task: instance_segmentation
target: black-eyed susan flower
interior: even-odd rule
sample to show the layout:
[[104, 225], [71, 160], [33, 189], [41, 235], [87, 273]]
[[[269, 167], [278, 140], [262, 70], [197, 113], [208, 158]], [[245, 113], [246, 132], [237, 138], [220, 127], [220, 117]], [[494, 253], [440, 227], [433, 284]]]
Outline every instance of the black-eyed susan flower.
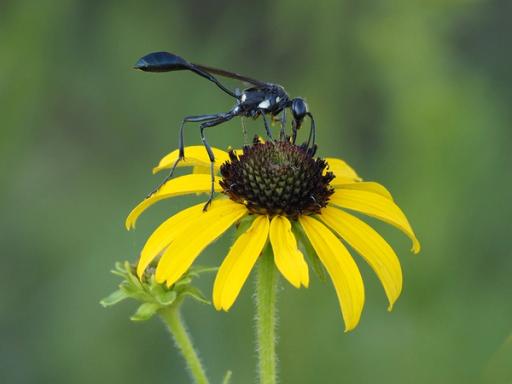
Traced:
[[[232, 306], [248, 276], [268, 241], [272, 247], [275, 265], [285, 279], [295, 287], [309, 286], [308, 265], [298, 245], [292, 223], [298, 223], [297, 228], [303, 232], [330, 276], [336, 291], [347, 331], [357, 327], [365, 299], [363, 280], [356, 264], [344, 243], [350, 245], [372, 268], [383, 285], [391, 309], [402, 290], [402, 273], [400, 263], [393, 249], [374, 229], [350, 212], [358, 212], [384, 221], [399, 229], [411, 239], [413, 253], [419, 252], [420, 245], [405, 215], [394, 201], [388, 190], [378, 183], [362, 181], [353, 169], [342, 160], [333, 158], [321, 159], [315, 156], [314, 151], [285, 141], [263, 143], [256, 141], [242, 150], [225, 152], [215, 148], [216, 164], [215, 192], [221, 192], [207, 211], [203, 212], [204, 202], [182, 210], [161, 224], [148, 239], [141, 253], [136, 273], [141, 276], [150, 263], [158, 258], [155, 275], [156, 281], [171, 286], [187, 271], [201, 252], [232, 226], [247, 218], [250, 222], [247, 229], [236, 238], [218, 271], [213, 288], [213, 304], [219, 310], [227, 310]], [[178, 165], [194, 167], [194, 173], [172, 179], [162, 186], [155, 194], [141, 202], [128, 216], [125, 226], [132, 228], [141, 212], [160, 200], [180, 195], [210, 192], [210, 175], [203, 172], [210, 164], [203, 146], [186, 147], [186, 160]], [[179, 151], [174, 151], [162, 159], [154, 172], [171, 167], [177, 158]]]

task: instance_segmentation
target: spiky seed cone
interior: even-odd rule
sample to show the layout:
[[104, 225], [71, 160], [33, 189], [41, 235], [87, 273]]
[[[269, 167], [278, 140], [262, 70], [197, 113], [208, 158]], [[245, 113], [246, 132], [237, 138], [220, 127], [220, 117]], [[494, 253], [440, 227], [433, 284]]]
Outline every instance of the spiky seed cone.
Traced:
[[238, 156], [231, 150], [230, 155], [230, 160], [222, 165], [220, 170], [223, 178], [220, 183], [225, 194], [235, 201], [246, 205], [249, 210], [255, 214], [284, 215], [295, 220], [300, 215], [307, 215], [319, 212], [321, 208], [325, 206], [334, 189], [328, 184], [335, 176], [330, 172], [324, 172], [327, 166], [326, 162], [319, 158], [314, 158], [314, 150], [292, 144], [287, 140], [261, 143], [255, 140], [253, 145], [244, 147], [242, 155]]

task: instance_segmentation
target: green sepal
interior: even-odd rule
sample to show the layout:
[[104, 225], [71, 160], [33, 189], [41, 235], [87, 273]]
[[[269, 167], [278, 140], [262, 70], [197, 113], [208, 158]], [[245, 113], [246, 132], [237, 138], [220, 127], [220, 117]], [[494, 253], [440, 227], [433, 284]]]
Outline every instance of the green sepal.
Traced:
[[222, 384], [229, 384], [231, 381], [232, 371], [228, 370], [225, 375], [223, 379]]
[[192, 279], [193, 278], [187, 277], [177, 281], [174, 285], [174, 287], [179, 287], [183, 285], [187, 285], [191, 283]]
[[144, 321], [149, 319], [154, 315], [158, 312], [157, 311], [161, 308], [161, 305], [157, 303], [153, 303], [147, 302], [139, 306], [137, 310], [134, 315], [132, 315], [130, 319], [133, 321]]
[[312, 265], [315, 272], [321, 281], [325, 282], [327, 279], [326, 272], [323, 265], [317, 255], [316, 252], [307, 238], [301, 226], [297, 221], [292, 221], [292, 228], [298, 242], [299, 249], [303, 252], [308, 260]]
[[187, 275], [195, 277], [199, 277], [201, 275], [199, 274], [214, 272], [218, 271], [218, 267], [213, 267], [203, 266], [197, 265], [199, 266], [192, 266], [189, 270], [187, 274]]
[[132, 285], [125, 281], [120, 284], [119, 287], [128, 297], [137, 298], [141, 297], [141, 294], [143, 297], [143, 292], [139, 287], [135, 286]]
[[184, 297], [188, 296], [201, 303], [210, 304], [210, 303], [199, 289], [192, 285], [193, 279], [199, 277], [203, 273], [211, 272], [217, 270], [217, 268], [194, 266], [186, 273], [172, 286], [168, 287], [164, 284], [157, 283], [153, 273], [154, 269], [149, 269], [140, 280], [136, 274], [135, 267], [128, 262], [117, 262], [112, 273], [123, 278], [117, 290], [110, 295], [100, 301], [101, 306], [108, 307], [113, 305], [128, 298], [135, 299], [141, 303], [135, 314], [130, 318], [134, 321], [143, 321], [149, 319], [160, 310], [166, 308], [180, 305]]
[[149, 287], [149, 293], [153, 296], [158, 298], [159, 297], [165, 294], [167, 291], [166, 287], [164, 285], [156, 283], [154, 280], [154, 276], [151, 276]]
[[168, 291], [156, 297], [158, 301], [160, 304], [165, 306], [173, 304], [177, 297], [178, 296], [176, 292], [174, 291]]
[[118, 289], [100, 301], [100, 304], [104, 307], [108, 307], [116, 304], [129, 297], [125, 292], [120, 289]]
[[202, 303], [207, 304], [211, 304], [211, 303], [198, 288], [193, 286], [189, 286], [183, 291], [182, 292], [183, 295], [187, 295]]

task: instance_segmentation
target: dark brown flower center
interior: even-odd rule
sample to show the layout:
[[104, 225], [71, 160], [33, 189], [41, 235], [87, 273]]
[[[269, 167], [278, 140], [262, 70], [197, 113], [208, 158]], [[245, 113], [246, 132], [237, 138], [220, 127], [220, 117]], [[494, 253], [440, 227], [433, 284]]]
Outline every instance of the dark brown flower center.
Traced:
[[250, 211], [257, 214], [282, 215], [295, 219], [300, 215], [307, 215], [319, 212], [321, 208], [325, 207], [333, 189], [329, 184], [335, 176], [330, 172], [325, 172], [328, 163], [319, 158], [314, 158], [314, 150], [292, 144], [287, 140], [272, 142], [261, 143], [255, 140], [253, 145], [244, 147], [243, 154], [237, 155], [231, 150], [230, 155], [230, 160], [222, 165], [220, 171], [223, 178], [220, 183], [224, 193], [236, 202], [246, 205]]

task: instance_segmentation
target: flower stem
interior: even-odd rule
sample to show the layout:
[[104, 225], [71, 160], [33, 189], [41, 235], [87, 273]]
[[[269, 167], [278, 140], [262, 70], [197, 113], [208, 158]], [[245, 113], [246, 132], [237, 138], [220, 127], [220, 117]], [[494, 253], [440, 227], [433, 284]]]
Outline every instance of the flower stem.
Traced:
[[259, 384], [276, 384], [277, 380], [276, 365], [277, 367], [277, 358], [275, 349], [276, 341], [275, 333], [276, 325], [276, 296], [277, 278], [273, 258], [272, 248], [267, 246], [260, 259], [258, 268], [258, 272], [256, 282], [256, 318], [257, 340], [259, 363]]
[[207, 377], [198, 355], [192, 343], [190, 336], [187, 331], [180, 312], [179, 303], [175, 303], [176, 305], [161, 310], [159, 314], [166, 325], [173, 338], [176, 345], [186, 362], [189, 370], [190, 375], [196, 384], [209, 384], [209, 381]]

